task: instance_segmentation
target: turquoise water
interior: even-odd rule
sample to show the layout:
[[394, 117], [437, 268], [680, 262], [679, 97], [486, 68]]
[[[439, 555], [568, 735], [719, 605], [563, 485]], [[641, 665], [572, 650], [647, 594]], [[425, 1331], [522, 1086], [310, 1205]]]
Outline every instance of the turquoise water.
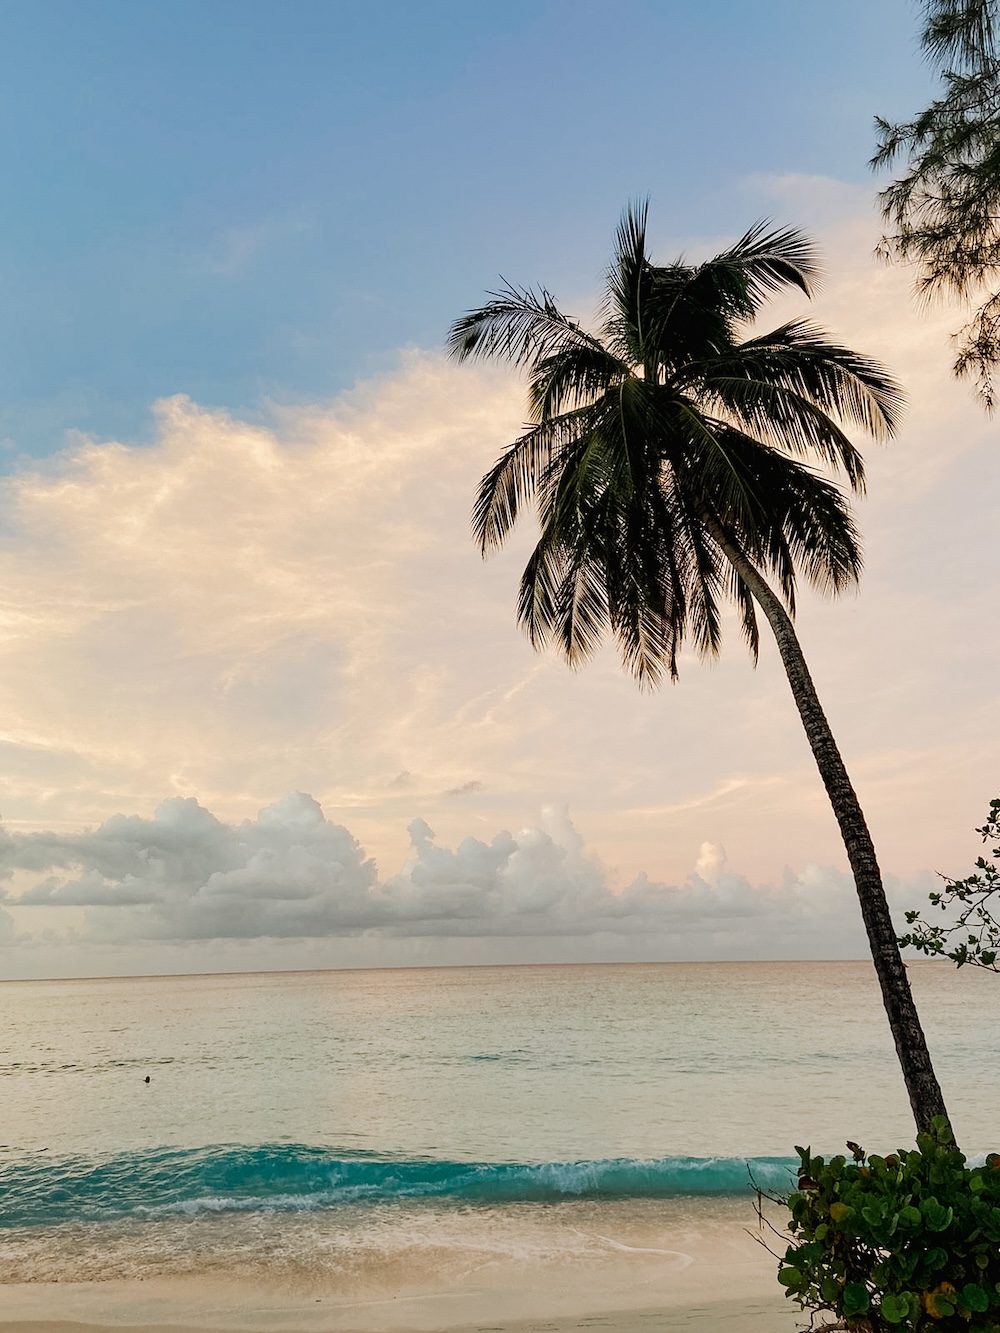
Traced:
[[490, 1204], [571, 1199], [666, 1198], [678, 1196], [732, 1196], [747, 1192], [751, 1176], [763, 1189], [787, 1189], [793, 1163], [788, 1159], [694, 1158], [638, 1159], [529, 1164], [407, 1160], [361, 1155], [345, 1157], [301, 1145], [137, 1151], [98, 1161], [70, 1157], [54, 1163], [41, 1155], [9, 1163], [3, 1174], [3, 1227], [164, 1217], [228, 1211], [292, 1211], [407, 1200], [435, 1200]]
[[[849, 1138], [883, 1150], [913, 1141], [909, 1112], [870, 966], [856, 963], [680, 964], [437, 969], [2, 983], [0, 1218], [6, 1241], [0, 1276], [6, 1281], [154, 1273], [256, 1264], [331, 1262], [330, 1253], [385, 1256], [461, 1234], [510, 1249], [544, 1223], [548, 1246], [623, 1226], [654, 1228], [662, 1200], [749, 1198], [749, 1172], [763, 1185], [781, 1188], [797, 1141], [834, 1152]], [[1000, 983], [995, 977], [924, 963], [910, 973], [959, 1139], [970, 1153], [1000, 1147], [996, 1121]]]

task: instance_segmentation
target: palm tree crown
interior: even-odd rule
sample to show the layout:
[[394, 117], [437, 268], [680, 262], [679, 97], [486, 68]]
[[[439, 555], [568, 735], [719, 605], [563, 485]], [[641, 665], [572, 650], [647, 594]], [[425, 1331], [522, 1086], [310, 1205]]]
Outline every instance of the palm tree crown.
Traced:
[[757, 606], [763, 611], [775, 637], [797, 709], [844, 840], [886, 1009], [918, 1129], [947, 1114], [904, 969], [870, 832], [813, 683], [792, 623], [797, 575], [834, 593], [856, 581], [861, 565], [859, 541], [843, 491], [823, 471], [843, 475], [854, 491], [864, 488], [863, 460], [843, 429], [854, 424], [877, 438], [893, 434], [902, 405], [902, 391], [879, 363], [837, 344], [804, 320], [785, 323], [764, 336], [745, 336], [767, 297], [789, 287], [810, 295], [816, 272], [813, 248], [799, 232], [755, 226], [730, 249], [703, 265], [654, 265], [646, 254], [646, 208], [627, 210], [607, 278], [600, 331], [594, 335], [560, 312], [548, 292], [506, 288], [452, 326], [450, 346], [457, 357], [500, 356], [528, 370], [531, 423], [483, 479], [474, 510], [474, 529], [484, 552], [503, 543], [525, 503], [536, 502], [541, 532], [521, 581], [519, 614], [536, 646], [554, 639], [572, 664], [588, 656], [608, 629], [620, 640], [626, 665], [643, 684], [677, 673], [677, 657], [686, 633], [702, 654], [715, 654], [720, 646], [720, 595], [735, 598], [753, 654], [758, 646]]
[[744, 336], [768, 296], [790, 286], [810, 295], [817, 272], [813, 247], [800, 233], [756, 225], [731, 248], [705, 264], [654, 265], [646, 252], [646, 205], [627, 209], [620, 225], [596, 335], [560, 312], [549, 292], [506, 287], [481, 308], [455, 321], [449, 340], [454, 356], [502, 357], [528, 370], [531, 423], [484, 477], [474, 511], [474, 530], [484, 552], [502, 544], [526, 502], [537, 504], [541, 533], [520, 585], [519, 616], [536, 646], [553, 639], [574, 664], [589, 655], [607, 629], [620, 641], [626, 665], [641, 682], [653, 683], [665, 672], [676, 678], [678, 652], [687, 633], [701, 654], [716, 654], [720, 643], [720, 595], [735, 597], [752, 651], [757, 651], [758, 629], [751, 591], [718, 544], [719, 528], [758, 569], [773, 577], [789, 610], [793, 611], [797, 572], [817, 587], [838, 591], [857, 580], [861, 564], [859, 540], [842, 491], [806, 461], [843, 474], [855, 491], [864, 487], [863, 461], [842, 427], [848, 422], [882, 438], [893, 433], [902, 403], [900, 388], [877, 362], [834, 343], [807, 321], [793, 320], [762, 336]]

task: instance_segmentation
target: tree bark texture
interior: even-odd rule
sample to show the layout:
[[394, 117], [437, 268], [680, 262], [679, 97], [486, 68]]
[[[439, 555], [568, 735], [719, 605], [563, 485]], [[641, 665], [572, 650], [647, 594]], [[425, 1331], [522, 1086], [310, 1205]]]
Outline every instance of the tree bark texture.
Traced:
[[947, 1114], [897, 942], [872, 839], [860, 804], [819, 700], [789, 613], [760, 573], [714, 519], [705, 518], [711, 535], [762, 609], [772, 629], [802, 723], [841, 832], [853, 875], [885, 1008], [918, 1131], [927, 1130], [933, 1117]]

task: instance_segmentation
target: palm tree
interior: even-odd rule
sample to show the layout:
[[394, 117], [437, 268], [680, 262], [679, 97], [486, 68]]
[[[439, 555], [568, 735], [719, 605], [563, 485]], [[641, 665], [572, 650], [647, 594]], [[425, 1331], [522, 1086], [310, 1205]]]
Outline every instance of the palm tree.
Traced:
[[857, 425], [876, 437], [891, 437], [902, 407], [902, 391], [879, 363], [835, 343], [807, 321], [791, 321], [762, 336], [741, 336], [768, 296], [790, 286], [810, 295], [817, 268], [812, 245], [795, 230], [769, 231], [759, 223], [730, 249], [702, 265], [653, 265], [646, 253], [646, 205], [628, 208], [621, 222], [596, 335], [560, 312], [549, 292], [506, 286], [451, 327], [449, 349], [456, 358], [499, 357], [527, 370], [531, 422], [482, 480], [472, 519], [483, 554], [501, 546], [525, 506], [535, 504], [541, 533], [520, 582], [518, 615], [536, 648], [553, 641], [572, 665], [587, 659], [607, 631], [619, 641], [626, 668], [644, 685], [677, 675], [678, 653], [686, 637], [703, 657], [718, 654], [721, 636], [720, 599], [734, 599], [755, 661], [758, 644], [758, 606], [771, 626], [806, 733], [843, 836], [885, 1005], [918, 1130], [946, 1111], [904, 969], [866, 822], [813, 684], [793, 626], [796, 577], [835, 593], [856, 582], [862, 565], [858, 535], [841, 489], [801, 459], [844, 474], [853, 491], [864, 489], [864, 462], [840, 423]]

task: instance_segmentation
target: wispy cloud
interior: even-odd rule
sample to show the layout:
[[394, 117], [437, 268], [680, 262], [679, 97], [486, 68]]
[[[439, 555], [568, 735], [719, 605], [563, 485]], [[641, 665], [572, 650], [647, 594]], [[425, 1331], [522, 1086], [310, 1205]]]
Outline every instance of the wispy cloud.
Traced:
[[[310, 790], [382, 866], [398, 866], [409, 851], [404, 829], [419, 814], [438, 831], [433, 847], [462, 847], [470, 831], [485, 842], [549, 799], [568, 804], [606, 870], [606, 890], [649, 882], [683, 884], [703, 842], [722, 843], [752, 884], [780, 884], [784, 865], [844, 864], [843, 851], [771, 645], [754, 673], [735, 632], [714, 668], [684, 659], [680, 685], [640, 697], [609, 650], [576, 674], [552, 656], [536, 657], [514, 624], [516, 585], [531, 525], [508, 553], [483, 564], [469, 537], [468, 514], [477, 479], [522, 422], [523, 388], [514, 377], [414, 353], [394, 372], [334, 402], [246, 421], [175, 398], [159, 404], [159, 435], [149, 446], [79, 440], [57, 461], [0, 480], [0, 807], [10, 830], [96, 826], [117, 814], [144, 819], [159, 797], [196, 799], [230, 829], [289, 790]], [[900, 440], [869, 451], [869, 494], [859, 507], [869, 562], [860, 596], [832, 603], [804, 595], [798, 619], [806, 651], [889, 871], [964, 870], [996, 775], [993, 737], [1000, 728], [1000, 642], [988, 619], [1000, 458], [994, 431], [965, 389], [948, 378], [947, 313], [917, 314], [903, 273], [873, 264], [874, 219], [849, 213], [841, 221], [824, 240], [830, 277], [812, 315], [847, 341], [887, 359], [906, 382], [913, 402]], [[793, 220], [818, 184], [787, 179], [752, 186]], [[160, 907], [143, 900], [128, 909], [152, 921]], [[290, 900], [267, 920], [305, 910]]]

